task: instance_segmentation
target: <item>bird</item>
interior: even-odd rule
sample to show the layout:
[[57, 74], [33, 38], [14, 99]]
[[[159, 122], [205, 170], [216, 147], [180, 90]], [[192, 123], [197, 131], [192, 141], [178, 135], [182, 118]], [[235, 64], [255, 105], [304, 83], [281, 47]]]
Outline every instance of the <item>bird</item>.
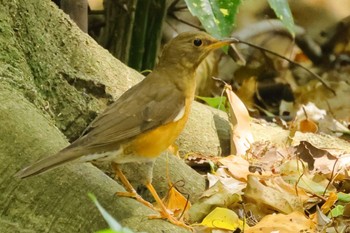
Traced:
[[127, 191], [119, 195], [132, 197], [149, 207], [154, 207], [137, 194], [135, 190], [118, 167], [118, 164], [134, 162], [148, 164], [151, 170], [144, 182], [160, 208], [160, 216], [177, 225], [184, 226], [184, 224], [170, 214], [162, 202], [152, 184], [152, 169], [155, 158], [173, 144], [185, 126], [189, 116], [191, 105], [194, 99], [196, 85], [195, 76], [196, 69], [206, 56], [212, 51], [235, 42], [233, 38], [221, 40], [215, 38], [204, 32], [198, 31], [181, 33], [164, 46], [157, 65], [142, 81], [129, 89], [103, 111], [84, 131], [82, 136], [54, 155], [43, 158], [26, 167], [14, 175], [19, 178], [24, 178], [39, 174], [70, 162], [110, 161], [117, 175]]

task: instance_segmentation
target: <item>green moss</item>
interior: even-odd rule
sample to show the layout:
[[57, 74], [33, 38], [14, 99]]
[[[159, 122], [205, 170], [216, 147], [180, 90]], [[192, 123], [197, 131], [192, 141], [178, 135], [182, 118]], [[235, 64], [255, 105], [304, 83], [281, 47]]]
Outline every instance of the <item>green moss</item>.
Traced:
[[[49, 9], [57, 7], [49, 1], [20, 0], [16, 3], [0, 5], [1, 9], [5, 9], [0, 12], [0, 75], [2, 79], [21, 91], [26, 98], [40, 109], [55, 122], [56, 126], [69, 138], [73, 139], [77, 137], [85, 126], [91, 121], [94, 116], [93, 112], [100, 108], [100, 102], [96, 93], [104, 93], [103, 87], [96, 91], [93, 87], [84, 88], [74, 85], [81, 80], [87, 83], [97, 75], [98, 69], [93, 55], [83, 48], [89, 41], [76, 35], [76, 31], [72, 30], [71, 23], [61, 11]], [[109, 98], [108, 94], [102, 98]], [[52, 14], [62, 14], [57, 16]]]

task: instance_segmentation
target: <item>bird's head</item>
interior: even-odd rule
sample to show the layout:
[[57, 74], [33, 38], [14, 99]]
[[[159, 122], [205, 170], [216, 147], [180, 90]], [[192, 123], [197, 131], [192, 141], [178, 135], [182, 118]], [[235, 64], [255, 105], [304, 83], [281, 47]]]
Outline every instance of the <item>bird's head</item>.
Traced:
[[169, 42], [164, 48], [162, 54], [160, 58], [159, 65], [164, 66], [181, 65], [187, 68], [195, 70], [198, 66], [208, 54], [211, 51], [229, 44], [236, 42], [236, 39], [220, 40], [216, 39], [204, 32], [200, 32], [185, 32], [180, 34]]

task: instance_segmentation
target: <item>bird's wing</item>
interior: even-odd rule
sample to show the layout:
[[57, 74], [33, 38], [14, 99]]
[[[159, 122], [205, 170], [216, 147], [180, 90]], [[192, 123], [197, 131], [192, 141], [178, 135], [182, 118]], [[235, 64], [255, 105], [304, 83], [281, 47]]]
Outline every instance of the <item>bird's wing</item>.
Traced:
[[141, 133], [172, 121], [180, 114], [185, 105], [185, 97], [180, 90], [177, 89], [175, 85], [170, 85], [168, 82], [167, 85], [160, 85], [165, 88], [161, 90], [152, 89], [152, 82], [148, 82], [147, 78], [143, 81], [143, 85], [139, 84], [130, 89], [115, 102], [110, 106], [98, 117], [92, 122], [86, 131], [84, 136], [73, 143], [71, 147], [80, 146], [84, 146], [85, 149], [91, 149], [101, 147], [108, 145], [114, 144], [137, 135]]
[[[73, 161], [86, 153], [101, 152], [103, 148], [116, 146], [118, 148], [119, 142], [166, 123], [173, 121], [181, 113], [185, 103], [185, 98], [181, 91], [178, 90], [175, 85], [168, 83], [165, 85], [160, 85], [163, 89], [160, 91], [152, 87], [154, 80], [150, 83], [147, 78], [142, 81], [142, 85], [138, 84], [127, 91], [113, 104], [107, 108], [104, 112], [91, 123], [83, 136], [58, 153], [49, 157], [44, 158], [18, 172], [16, 176], [22, 178], [30, 176], [44, 172], [70, 161]], [[158, 80], [161, 82], [167, 81], [165, 80]]]

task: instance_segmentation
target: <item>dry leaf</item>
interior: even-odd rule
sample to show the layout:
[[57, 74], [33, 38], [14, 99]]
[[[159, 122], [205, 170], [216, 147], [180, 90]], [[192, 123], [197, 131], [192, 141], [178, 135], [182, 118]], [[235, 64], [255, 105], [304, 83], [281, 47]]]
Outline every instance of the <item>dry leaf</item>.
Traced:
[[193, 223], [194, 222], [198, 222], [202, 220], [211, 211], [216, 207], [227, 207], [232, 205], [241, 201], [241, 196], [238, 194], [234, 194], [224, 185], [218, 180], [215, 185], [203, 193], [202, 197], [195, 203], [189, 211], [189, 221]]
[[213, 175], [209, 173], [207, 175], [209, 182], [209, 187], [210, 187], [214, 186], [219, 180], [224, 186], [225, 184], [226, 189], [233, 194], [238, 193], [238, 194], [242, 194], [241, 191], [246, 187], [246, 183], [234, 178], [229, 174], [225, 171], [227, 170], [222, 167], [218, 168], [214, 175]]
[[330, 192], [328, 197], [326, 201], [322, 206], [321, 209], [324, 214], [327, 214], [331, 209], [336, 202], [337, 202], [338, 198], [336, 193], [334, 192]]
[[303, 119], [305, 120], [301, 120], [299, 124], [299, 130], [304, 133], [310, 132], [311, 133], [316, 133], [318, 131], [318, 127], [316, 123], [315, 122], [308, 119]]
[[315, 162], [322, 157], [329, 161], [329, 160], [333, 160], [333, 162], [331, 162], [332, 166], [337, 158], [329, 153], [328, 151], [317, 148], [310, 143], [306, 141], [301, 141], [299, 145], [295, 147], [297, 156], [308, 164], [308, 169], [312, 170], [316, 169], [318, 172], [321, 168], [319, 167], [321, 166], [315, 167]]
[[239, 219], [238, 215], [233, 211], [229, 209], [225, 208], [217, 207], [204, 218], [201, 224], [202, 225], [213, 228], [225, 229], [234, 231], [238, 228], [242, 229], [243, 227], [243, 221]]
[[[349, 130], [345, 126], [335, 119], [327, 114], [326, 110], [318, 108], [314, 103], [309, 103], [306, 105], [301, 107], [297, 112], [295, 121], [297, 122], [298, 128], [301, 132], [310, 132], [314, 133], [319, 131], [320, 132], [331, 134], [334, 134], [334, 132], [345, 132]], [[343, 134], [341, 133], [335, 133], [335, 135], [340, 136]]]
[[250, 117], [248, 111], [243, 103], [232, 91], [229, 86], [226, 86], [226, 94], [228, 99], [229, 107], [230, 122], [232, 127], [231, 150], [231, 154], [244, 155], [254, 141], [253, 136], [251, 132], [250, 121]]
[[294, 233], [298, 232], [309, 233], [314, 233], [316, 227], [314, 223], [310, 220], [306, 218], [302, 212], [293, 212], [287, 215], [279, 214], [269, 215], [263, 218], [259, 223], [243, 232], [248, 233]]
[[235, 178], [240, 180], [245, 181], [247, 180], [247, 176], [250, 174], [249, 169], [249, 162], [240, 156], [231, 155], [231, 156], [226, 157], [219, 160], [225, 167], [227, 167], [231, 175]]
[[284, 163], [281, 167], [281, 171], [283, 180], [292, 185], [296, 185], [297, 187], [301, 188], [307, 192], [314, 194], [323, 195], [325, 190], [330, 191], [336, 190], [332, 184], [329, 184], [329, 181], [325, 175], [316, 173], [311, 175], [303, 164], [300, 160], [293, 159], [295, 160], [289, 160]]
[[267, 186], [260, 182], [258, 177], [249, 174], [248, 179], [247, 187], [245, 191], [244, 197], [248, 200], [258, 205], [263, 209], [265, 209], [267, 213], [273, 210], [283, 213], [290, 213], [294, 211], [303, 211], [302, 200], [298, 196], [288, 193], [282, 190]]
[[324, 229], [331, 221], [331, 219], [326, 216], [320, 209], [317, 205], [316, 207], [316, 212], [313, 214], [312, 214], [309, 216], [312, 221], [316, 224], [318, 231], [316, 232], [325, 232]]
[[191, 204], [188, 199], [189, 198], [184, 197], [180, 192], [178, 192], [174, 186], [175, 185], [172, 185], [167, 194], [165, 198], [163, 198], [163, 203], [164, 203], [168, 210], [172, 211], [174, 216], [177, 217], [181, 216], [182, 214], [190, 209], [191, 205]]

